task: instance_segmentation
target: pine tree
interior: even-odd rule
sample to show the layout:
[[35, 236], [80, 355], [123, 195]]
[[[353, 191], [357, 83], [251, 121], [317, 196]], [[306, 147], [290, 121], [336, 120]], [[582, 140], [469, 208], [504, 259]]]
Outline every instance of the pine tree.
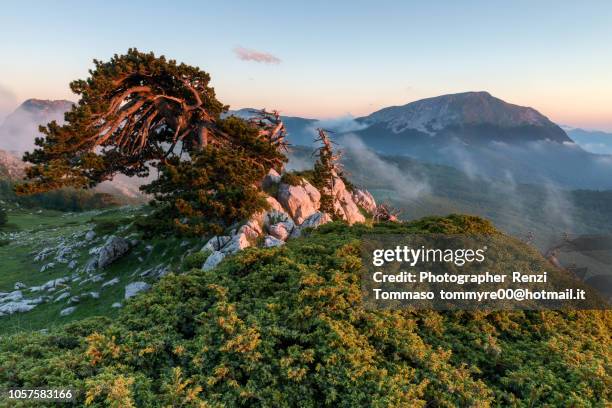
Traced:
[[315, 140], [321, 142], [321, 147], [317, 149], [317, 159], [314, 165], [314, 177], [315, 185], [321, 193], [320, 207], [320, 211], [330, 214], [334, 219], [336, 216], [336, 211], [334, 207], [334, 200], [333, 193], [336, 180], [343, 173], [339, 161], [341, 155], [334, 152], [333, 143], [329, 138], [325, 130], [318, 128], [318, 138]]
[[[88, 79], [71, 82], [71, 88], [81, 99], [65, 116], [65, 126], [52, 122], [40, 129], [45, 137], [36, 139], [37, 150], [25, 154], [24, 160], [33, 164], [27, 171], [26, 182], [16, 187], [18, 194], [32, 194], [65, 187], [90, 188], [119, 174], [146, 177], [152, 168], [157, 168], [162, 176], [159, 180], [143, 187], [144, 191], [155, 194], [158, 211], [170, 211], [170, 216], [201, 219], [208, 217], [212, 220], [207, 225], [228, 224], [234, 216], [241, 217], [256, 210], [261, 203], [253, 189], [271, 168], [281, 169], [287, 159], [281, 150], [284, 145], [284, 126], [274, 122], [279, 116], [265, 118], [259, 125], [236, 118], [222, 119], [220, 115], [228, 109], [217, 100], [213, 89], [209, 86], [210, 76], [198, 68], [131, 49], [124, 55], [116, 55], [108, 62], [94, 61], [95, 66]], [[220, 169], [228, 171], [228, 177], [221, 183], [219, 179]], [[201, 232], [204, 225], [196, 221], [194, 231]], [[194, 224], [180, 221], [181, 226]], [[236, 167], [240, 162], [242, 175]]]

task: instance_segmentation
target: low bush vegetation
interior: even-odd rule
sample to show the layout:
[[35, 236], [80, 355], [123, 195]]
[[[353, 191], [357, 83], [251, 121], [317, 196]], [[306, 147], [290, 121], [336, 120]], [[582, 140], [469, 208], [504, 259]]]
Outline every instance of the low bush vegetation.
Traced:
[[[278, 407], [433, 406], [605, 406], [611, 395], [610, 361], [612, 317], [607, 311], [467, 312], [365, 310], [361, 303], [359, 239], [365, 233], [388, 234], [427, 232], [467, 233], [471, 232], [497, 233], [489, 223], [473, 217], [453, 216], [446, 218], [430, 218], [407, 224], [345, 225], [338, 223], [327, 224], [280, 248], [244, 250], [210, 271], [195, 269], [187, 274], [165, 276], [151, 291], [129, 302], [115, 321], [90, 319], [47, 333], [22, 333], [0, 338], [0, 388], [72, 386], [83, 390], [74, 405], [129, 407], [134, 406]], [[530, 255], [537, 264], [545, 262], [540, 256]]]

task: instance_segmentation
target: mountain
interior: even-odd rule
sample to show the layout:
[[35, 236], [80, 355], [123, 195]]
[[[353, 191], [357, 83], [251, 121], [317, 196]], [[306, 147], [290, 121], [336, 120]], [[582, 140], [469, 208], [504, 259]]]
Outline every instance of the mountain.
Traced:
[[601, 154], [612, 155], [612, 133], [609, 133], [601, 131], [592, 131], [576, 128], [565, 129], [566, 131], [571, 138], [585, 150], [597, 154]]
[[20, 158], [9, 152], [0, 149], [0, 179], [18, 179], [24, 176], [25, 168], [25, 164]]
[[20, 153], [30, 150], [34, 147], [34, 139], [41, 134], [38, 131], [38, 126], [43, 125], [55, 120], [59, 123], [63, 123], [64, 113], [72, 107], [73, 102], [66, 100], [52, 100], [28, 99], [19, 106], [15, 111], [5, 118], [4, 122], [0, 126], [0, 149], [19, 152]]
[[467, 92], [424, 99], [401, 106], [395, 106], [382, 109], [356, 120], [368, 127], [360, 132], [365, 138], [390, 138], [396, 141], [398, 136], [417, 141], [440, 144], [454, 138], [466, 144], [480, 144], [493, 142], [514, 143], [549, 140], [560, 143], [573, 142], [560, 127], [532, 108], [510, 104], [485, 92]]

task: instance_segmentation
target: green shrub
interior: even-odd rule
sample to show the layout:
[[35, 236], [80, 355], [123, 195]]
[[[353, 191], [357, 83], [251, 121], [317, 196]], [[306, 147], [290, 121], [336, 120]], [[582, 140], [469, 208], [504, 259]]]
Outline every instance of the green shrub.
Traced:
[[201, 268], [204, 263], [211, 253], [210, 251], [199, 251], [194, 253], [186, 255], [182, 263], [182, 271], [189, 271], [193, 269], [197, 269]]
[[281, 182], [292, 186], [298, 186], [302, 184], [303, 182], [303, 178], [295, 173], [293, 172], [286, 172], [282, 174], [281, 178]]

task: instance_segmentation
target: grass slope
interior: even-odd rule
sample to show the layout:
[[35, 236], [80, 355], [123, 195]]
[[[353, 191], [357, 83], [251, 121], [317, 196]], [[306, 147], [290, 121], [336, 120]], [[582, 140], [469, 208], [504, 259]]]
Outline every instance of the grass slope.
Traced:
[[[0, 292], [11, 292], [18, 281], [29, 287], [21, 290], [26, 298], [32, 298], [42, 295], [52, 298], [29, 311], [0, 317], [0, 332], [5, 334], [25, 330], [47, 329], [53, 326], [95, 315], [115, 316], [118, 310], [110, 305], [123, 301], [125, 284], [135, 281], [154, 281], [151, 277], [139, 275], [144, 272], [162, 265], [177, 269], [184, 254], [192, 249], [200, 249], [202, 245], [199, 239], [153, 239], [145, 242], [141, 241], [130, 253], [105, 269], [93, 273], [102, 275], [100, 280], [83, 282], [87, 274], [81, 271], [93, 255], [88, 252], [93, 248], [101, 246], [108, 235], [127, 236], [133, 235], [132, 221], [145, 211], [139, 207], [128, 207], [73, 213], [29, 209], [13, 205], [9, 207], [8, 224], [0, 230]], [[74, 247], [73, 258], [77, 263], [77, 268], [71, 270], [66, 263], [54, 262], [54, 256], [62, 243]], [[81, 276], [80, 280], [72, 280], [54, 291], [32, 292], [29, 288], [62, 277], [71, 277]], [[55, 300], [63, 291], [82, 298], [76, 303], [71, 303], [69, 299]], [[51, 249], [50, 256], [38, 262], [33, 259], [45, 249]], [[85, 242], [84, 235], [89, 229], [97, 232], [96, 238], [90, 242]], [[70, 306], [76, 306], [75, 312], [67, 316], [60, 316], [60, 311]], [[116, 285], [102, 287], [103, 283], [116, 278], [120, 281]], [[92, 292], [99, 293], [98, 299], [87, 295]], [[42, 271], [43, 267], [51, 263], [56, 264]], [[79, 247], [80, 242], [86, 244]]]
[[[228, 259], [211, 271], [194, 270], [187, 274], [167, 275], [151, 291], [134, 299], [113, 319], [89, 319], [44, 333], [21, 333], [0, 338], [0, 387], [73, 386], [83, 390], [75, 405], [126, 407], [139, 406], [261, 407], [454, 406], [606, 406], [612, 396], [610, 371], [612, 315], [608, 312], [499, 312], [367, 311], [361, 305], [359, 238], [364, 233], [390, 234], [420, 232], [470, 233], [495, 232], [491, 224], [470, 216], [429, 218], [406, 224], [356, 225], [329, 224], [305, 237], [289, 241], [283, 248], [248, 249]], [[537, 264], [546, 262], [533, 251], [524, 254]], [[508, 237], [508, 246], [520, 248], [524, 245]]]

